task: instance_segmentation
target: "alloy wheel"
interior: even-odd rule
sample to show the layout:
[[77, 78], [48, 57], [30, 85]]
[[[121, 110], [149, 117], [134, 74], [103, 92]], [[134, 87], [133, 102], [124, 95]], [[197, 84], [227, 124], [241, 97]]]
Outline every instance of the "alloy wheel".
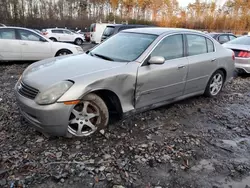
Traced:
[[69, 121], [68, 130], [72, 135], [80, 137], [87, 136], [91, 135], [92, 134], [98, 129], [97, 125], [99, 124], [101, 120], [100, 111], [98, 107], [93, 103], [89, 101], [84, 101], [75, 106], [71, 113], [71, 116]]
[[215, 96], [216, 95], [219, 93], [222, 88], [223, 84], [223, 78], [221, 74], [219, 73], [218, 73], [214, 75], [211, 82], [209, 87], [211, 95]]

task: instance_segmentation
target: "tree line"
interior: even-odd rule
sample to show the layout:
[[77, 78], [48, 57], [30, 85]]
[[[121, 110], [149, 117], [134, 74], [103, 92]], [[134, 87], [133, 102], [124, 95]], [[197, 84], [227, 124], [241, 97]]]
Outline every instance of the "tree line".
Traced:
[[238, 32], [250, 30], [250, 0], [229, 0], [222, 6], [218, 6], [215, 1], [203, 0], [197, 0], [186, 7], [180, 6], [177, 0], [0, 0], [0, 22], [5, 24], [40, 29], [50, 27], [89, 28], [90, 24], [94, 22], [112, 22], [119, 23], [127, 21], [128, 23], [149, 24], [167, 27], [178, 27], [194, 29], [201, 29], [211, 31], [216, 30]]

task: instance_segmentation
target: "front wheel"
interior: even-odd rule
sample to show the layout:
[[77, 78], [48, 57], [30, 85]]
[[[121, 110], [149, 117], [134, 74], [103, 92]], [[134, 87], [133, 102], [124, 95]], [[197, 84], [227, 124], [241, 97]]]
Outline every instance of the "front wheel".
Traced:
[[79, 38], [78, 37], [75, 41], [75, 44], [78, 45], [82, 45], [83, 44], [83, 40]]
[[93, 134], [97, 131], [101, 130], [107, 127], [109, 119], [109, 114], [108, 109], [104, 101], [98, 96], [94, 94], [89, 94], [84, 97], [83, 98], [80, 103], [79, 103], [73, 108], [71, 113], [70, 115], [68, 127], [68, 133], [74, 136], [80, 137], [84, 137], [89, 136]]
[[59, 50], [56, 54], [55, 56], [58, 57], [56, 56], [60, 56], [72, 54], [72, 52], [68, 50], [64, 49], [63, 50]]
[[209, 97], [213, 97], [218, 95], [222, 89], [224, 82], [225, 78], [223, 77], [225, 77], [224, 73], [220, 70], [217, 70], [211, 77], [207, 85], [204, 95]]

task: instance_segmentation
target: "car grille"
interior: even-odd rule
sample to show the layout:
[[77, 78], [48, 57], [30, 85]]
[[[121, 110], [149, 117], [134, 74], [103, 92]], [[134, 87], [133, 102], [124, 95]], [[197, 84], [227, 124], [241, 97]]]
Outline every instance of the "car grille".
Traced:
[[35, 98], [39, 92], [40, 91], [34, 88], [29, 86], [23, 82], [21, 81], [19, 86], [18, 87], [18, 91], [21, 95], [30, 99], [35, 99]]

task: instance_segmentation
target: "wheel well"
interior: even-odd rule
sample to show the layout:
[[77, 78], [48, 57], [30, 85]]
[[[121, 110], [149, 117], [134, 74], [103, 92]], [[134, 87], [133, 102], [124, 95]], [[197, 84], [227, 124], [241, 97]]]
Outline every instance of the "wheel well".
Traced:
[[227, 77], [227, 73], [225, 69], [223, 68], [219, 68], [221, 69], [217, 69], [223, 72], [224, 76], [224, 81], [225, 81]]
[[121, 119], [123, 114], [122, 107], [121, 108], [121, 103], [117, 95], [113, 92], [109, 90], [97, 90], [99, 91], [94, 91], [93, 93], [99, 96], [104, 101], [108, 108], [110, 115], [110, 116], [114, 115], [118, 118]]
[[66, 51], [70, 52], [72, 55], [72, 51], [71, 51], [67, 49], [61, 49], [57, 51], [55, 55], [55, 57], [58, 56], [58, 53], [65, 50]]
[[78, 37], [74, 40], [77, 41], [75, 40], [79, 39], [83, 41], [84, 40]]
[[54, 37], [50, 37], [49, 39], [53, 39], [58, 40]]

